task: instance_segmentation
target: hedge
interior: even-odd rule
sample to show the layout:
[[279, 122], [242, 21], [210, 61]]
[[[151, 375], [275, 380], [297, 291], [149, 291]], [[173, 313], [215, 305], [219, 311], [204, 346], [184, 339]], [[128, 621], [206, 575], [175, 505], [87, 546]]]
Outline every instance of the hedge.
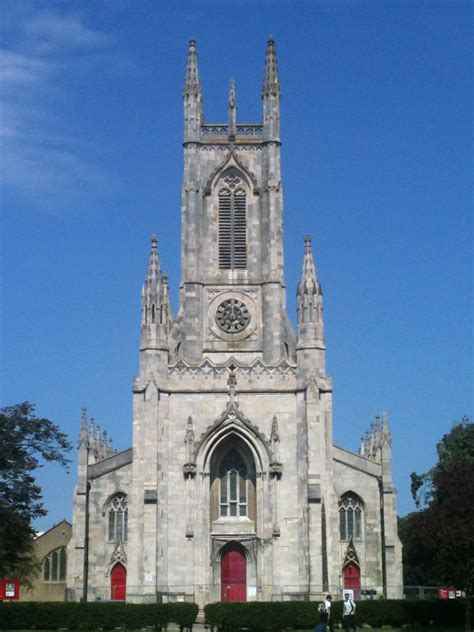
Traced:
[[107, 603], [25, 602], [0, 602], [0, 630], [17, 630], [34, 629], [53, 630], [60, 629], [88, 631], [97, 629], [110, 630], [119, 627], [126, 630], [134, 630], [147, 627], [160, 632], [167, 628], [168, 623], [172, 622], [178, 624], [181, 630], [192, 630], [198, 611], [198, 605], [191, 603], [142, 604]]
[[[298, 601], [290, 602], [213, 603], [204, 607], [206, 621], [211, 627], [211, 632], [238, 632], [244, 629], [250, 632], [280, 632], [284, 630], [311, 629], [319, 619], [318, 602], [307, 602]], [[356, 620], [358, 627], [367, 624], [373, 627], [389, 626], [393, 627], [410, 626], [436, 626], [443, 629], [462, 628], [464, 623], [465, 600], [375, 600], [357, 602]], [[342, 601], [334, 601], [332, 607], [333, 619], [337, 622], [342, 621]]]

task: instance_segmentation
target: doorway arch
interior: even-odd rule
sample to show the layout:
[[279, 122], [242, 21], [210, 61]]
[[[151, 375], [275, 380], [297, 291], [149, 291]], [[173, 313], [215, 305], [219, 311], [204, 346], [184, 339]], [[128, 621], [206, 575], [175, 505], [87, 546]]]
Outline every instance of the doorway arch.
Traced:
[[117, 601], [126, 601], [126, 582], [127, 572], [125, 567], [120, 563], [118, 563], [113, 566], [110, 576], [111, 580], [111, 599]]
[[225, 547], [221, 556], [221, 601], [234, 602], [245, 602], [247, 599], [247, 561], [245, 553], [242, 547], [237, 543], [233, 543]]

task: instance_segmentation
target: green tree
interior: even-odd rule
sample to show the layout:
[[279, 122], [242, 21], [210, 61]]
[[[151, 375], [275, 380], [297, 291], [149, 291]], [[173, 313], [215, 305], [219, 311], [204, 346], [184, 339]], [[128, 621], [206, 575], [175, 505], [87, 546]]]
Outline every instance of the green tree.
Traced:
[[17, 405], [0, 409], [0, 577], [14, 577], [28, 584], [37, 570], [37, 563], [34, 557], [33, 539], [35, 534], [32, 524], [33, 520], [48, 513], [42, 502], [41, 489], [36, 482], [35, 471], [46, 462], [55, 462], [67, 468], [66, 452], [72, 448], [66, 435], [51, 421], [34, 415], [34, 406], [26, 402]]
[[473, 594], [474, 582], [474, 504], [472, 500], [474, 496], [474, 426], [468, 417], [464, 417], [437, 445], [438, 463], [425, 474], [411, 474], [413, 496], [421, 510], [412, 515], [410, 529], [412, 541], [421, 548], [415, 561], [419, 562], [423, 572], [430, 570], [434, 577], [447, 585], [453, 585], [466, 591], [466, 630], [471, 630], [471, 619], [470, 598]]

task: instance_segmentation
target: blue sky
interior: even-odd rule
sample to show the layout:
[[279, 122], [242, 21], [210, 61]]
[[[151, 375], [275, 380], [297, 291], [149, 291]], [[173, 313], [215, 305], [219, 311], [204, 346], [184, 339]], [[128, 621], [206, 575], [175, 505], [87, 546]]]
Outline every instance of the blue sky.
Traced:
[[[285, 254], [289, 313], [294, 322], [296, 285], [302, 260], [304, 234], [311, 232], [324, 295], [328, 371], [334, 378], [334, 436], [336, 444], [357, 451], [360, 436], [377, 413], [388, 411], [393, 436], [394, 472], [401, 516], [413, 509], [409, 488], [409, 472], [427, 470], [435, 461], [435, 444], [457, 419], [472, 412], [472, 4], [468, 2], [398, 2], [155, 1], [2, 2], [2, 259], [1, 402], [6, 405], [28, 400], [76, 440], [82, 404], [108, 430], [120, 450], [131, 445], [131, 380], [138, 368], [140, 290], [145, 274], [151, 233], [158, 233], [161, 264], [169, 274], [175, 311], [179, 279], [182, 115], [181, 95], [188, 39], [197, 38], [206, 121], [225, 122], [229, 78], [235, 77], [240, 122], [261, 121], [261, 86], [266, 40], [271, 33], [276, 39], [282, 89], [282, 164], [285, 193]], [[75, 469], [68, 475], [50, 464], [39, 475], [49, 515], [36, 524], [40, 530], [70, 514]]]

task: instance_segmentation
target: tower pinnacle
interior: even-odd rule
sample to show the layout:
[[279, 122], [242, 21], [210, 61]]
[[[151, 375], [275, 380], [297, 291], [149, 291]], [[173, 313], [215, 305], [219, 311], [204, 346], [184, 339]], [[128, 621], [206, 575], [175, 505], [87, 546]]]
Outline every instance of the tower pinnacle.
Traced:
[[302, 270], [300, 281], [297, 292], [298, 296], [301, 297], [305, 294], [312, 295], [322, 294], [321, 289], [317, 279], [316, 267], [314, 262], [312, 250], [312, 237], [308, 233], [305, 237], [305, 246]]
[[302, 271], [297, 291], [298, 335], [297, 351], [302, 350], [311, 350], [313, 357], [311, 363], [314, 368], [318, 368], [321, 373], [325, 375], [325, 355], [324, 338], [322, 290], [318, 280], [312, 250], [312, 240], [310, 235], [306, 235]]
[[167, 279], [166, 275], [161, 270], [158, 254], [158, 239], [154, 234], [151, 239], [151, 247], [146, 279], [142, 289], [141, 347], [142, 359], [146, 358], [151, 361], [145, 364], [151, 369], [153, 365], [152, 358], [156, 352], [167, 348], [168, 344], [167, 336], [169, 332], [171, 317]]
[[229, 115], [228, 130], [229, 140], [235, 140], [236, 134], [236, 112], [237, 108], [234, 79], [231, 79], [230, 84], [229, 96], [228, 103], [228, 111]]
[[201, 86], [198, 65], [196, 50], [196, 41], [192, 38], [189, 43], [184, 89], [184, 97], [188, 97], [192, 95], [196, 97], [201, 97]]
[[147, 274], [147, 285], [150, 286], [159, 282], [160, 274], [160, 267], [158, 255], [158, 240], [156, 234], [153, 234], [151, 238], [151, 245], [149, 262]]
[[202, 96], [196, 49], [196, 41], [192, 38], [189, 43], [188, 53], [183, 94], [184, 104], [184, 134], [185, 142], [190, 142], [199, 140], [201, 123], [203, 123]]
[[280, 88], [276, 55], [275, 39], [271, 35], [267, 43], [264, 77], [262, 93], [262, 97], [276, 96], [280, 96]]
[[272, 36], [268, 39], [265, 62], [264, 77], [262, 90], [263, 110], [264, 141], [275, 141], [279, 142], [280, 138], [280, 87], [278, 73], [276, 54], [275, 41]]

